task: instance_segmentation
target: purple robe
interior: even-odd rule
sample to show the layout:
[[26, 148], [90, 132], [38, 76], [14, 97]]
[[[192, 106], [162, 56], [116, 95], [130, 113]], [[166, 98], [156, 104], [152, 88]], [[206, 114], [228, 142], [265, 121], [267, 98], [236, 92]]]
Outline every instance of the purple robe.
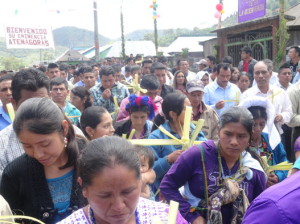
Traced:
[[[201, 154], [199, 146], [193, 146], [181, 155], [173, 165], [163, 179], [160, 186], [161, 191], [167, 200], [173, 200], [180, 203], [180, 212], [187, 221], [192, 223], [200, 214], [198, 211], [190, 213], [191, 204], [183, 198], [178, 189], [188, 183], [191, 194], [198, 198], [204, 199], [204, 177], [203, 168], [201, 160]], [[217, 148], [212, 140], [201, 143], [204, 150], [205, 164], [208, 182], [208, 190], [209, 196], [218, 191], [217, 180], [219, 176], [219, 168]], [[266, 185], [266, 175], [261, 171], [250, 168], [251, 177], [249, 181], [246, 177], [239, 186], [244, 189], [247, 196], [250, 202], [264, 190]], [[232, 204], [222, 206], [223, 223], [229, 223], [232, 216]], [[229, 170], [224, 159], [222, 157], [222, 164], [225, 176], [232, 175], [239, 169], [239, 161], [237, 161], [231, 170]]]
[[266, 223], [289, 224], [293, 224], [300, 223], [300, 208], [299, 204], [300, 198], [300, 171], [287, 178], [281, 182], [269, 188], [253, 201], [247, 211], [242, 224], [257, 224]]

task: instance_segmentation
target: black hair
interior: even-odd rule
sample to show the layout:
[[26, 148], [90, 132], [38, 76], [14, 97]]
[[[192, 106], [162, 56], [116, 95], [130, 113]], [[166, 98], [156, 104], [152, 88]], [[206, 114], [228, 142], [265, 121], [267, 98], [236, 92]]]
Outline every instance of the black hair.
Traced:
[[246, 76], [247, 76], [250, 82], [250, 77], [248, 72], [239, 72], [238, 78], [238, 82], [239, 81], [241, 77]]
[[143, 68], [144, 64], [152, 64], [153, 62], [153, 61], [149, 59], [146, 59], [142, 61], [142, 66]]
[[53, 78], [50, 82], [50, 89], [51, 91], [53, 86], [57, 86], [63, 84], [64, 84], [65, 87], [68, 91], [68, 83], [66, 79], [61, 77], [57, 77]]
[[285, 63], [283, 64], [279, 67], [278, 74], [280, 74], [281, 73], [283, 69], [290, 69], [290, 67], [289, 63]]
[[81, 76], [80, 75], [80, 71], [79, 70], [75, 70], [73, 75], [77, 77]]
[[265, 108], [261, 106], [252, 106], [248, 108], [248, 109], [251, 113], [253, 117], [254, 120], [262, 118], [263, 119], [267, 121], [267, 115], [266, 108]]
[[152, 65], [150, 71], [151, 69], [151, 73], [154, 73], [155, 70], [166, 70], [166, 68], [162, 63], [158, 62], [154, 62]]
[[18, 103], [21, 98], [22, 98], [21, 93], [22, 90], [25, 90], [35, 92], [41, 88], [45, 87], [47, 91], [49, 94], [50, 83], [49, 79], [44, 73], [37, 69], [31, 68], [27, 68], [29, 69], [23, 69], [16, 73], [12, 80], [12, 96], [16, 103]]
[[248, 109], [241, 107], [235, 106], [225, 110], [222, 114], [219, 121], [220, 125], [220, 129], [224, 128], [227, 124], [232, 123], [241, 123], [250, 135], [251, 137], [252, 133], [252, 130], [254, 122], [253, 117], [249, 110], [246, 110]]
[[102, 66], [100, 72], [100, 78], [103, 76], [108, 76], [110, 75], [115, 76], [115, 73], [112, 67], [113, 66]]
[[127, 73], [131, 72], [131, 67], [133, 66], [128, 65], [126, 66], [125, 67], [125, 71], [126, 73], [129, 72]]
[[[13, 122], [13, 129], [18, 137], [22, 130], [27, 130], [30, 132], [37, 134], [46, 135], [58, 132], [62, 138], [66, 137], [67, 141], [66, 150], [68, 157], [66, 164], [59, 168], [64, 169], [68, 167], [75, 166], [78, 155], [78, 149], [75, 137], [75, 133], [71, 122], [64, 113], [51, 99], [47, 98], [30, 98], [22, 103], [18, 109], [15, 118]], [[66, 136], [64, 136], [62, 122], [65, 119], [68, 123], [68, 132]]]
[[47, 70], [55, 68], [59, 68], [59, 66], [55, 63], [49, 63], [47, 67]]
[[300, 56], [300, 47], [298, 46], [293, 46], [288, 49], [290, 50], [291, 49], [295, 49], [295, 52], [299, 54], [297, 55]]
[[74, 88], [71, 91], [74, 95], [80, 97], [81, 100], [83, 100], [85, 96], [86, 98], [86, 100], [84, 105], [84, 109], [88, 108], [88, 107], [92, 106], [91, 97], [90, 98], [90, 93], [89, 91], [85, 89], [86, 88], [82, 86], [78, 86]]
[[47, 68], [45, 66], [41, 65], [37, 68], [37, 69], [43, 72], [44, 74], [47, 70]]
[[7, 74], [5, 75], [0, 77], [0, 83], [4, 81], [12, 80], [13, 79], [13, 75], [9, 74]]
[[157, 61], [161, 63], [163, 63], [168, 62], [168, 61], [167, 57], [163, 56], [159, 56], [161, 57], [158, 57]]
[[160, 85], [160, 83], [156, 75], [150, 74], [149, 75], [145, 75], [143, 76], [140, 84], [141, 88], [152, 90], [156, 90], [159, 89]]
[[226, 56], [224, 57], [222, 62], [224, 63], [233, 64], [233, 58], [230, 56]]
[[216, 57], [211, 55], [207, 56], [207, 57], [214, 65], [216, 62]]
[[67, 72], [68, 70], [68, 65], [64, 64], [60, 64], [62, 65], [59, 65], [59, 69], [60, 71], [64, 71]]
[[231, 68], [230, 64], [226, 63], [219, 63], [216, 68], [217, 68], [217, 73], [219, 74], [221, 69], [226, 70], [228, 70], [228, 68], [231, 72]]
[[74, 69], [75, 71], [76, 67], [73, 65], [69, 65], [68, 68], [70, 69]]
[[83, 74], [86, 73], [93, 73], [93, 68], [89, 66], [85, 66], [85, 68], [84, 66], [82, 72]]
[[149, 169], [152, 168], [153, 168], [155, 159], [153, 151], [147, 147], [138, 145], [136, 145], [135, 144], [134, 149], [138, 156], [139, 157], [143, 156], [148, 159], [149, 164], [147, 165], [149, 165]]
[[116, 136], [106, 136], [106, 137], [93, 140], [88, 144], [87, 149], [83, 152], [78, 161], [78, 175], [82, 180], [82, 188], [86, 188], [92, 184], [92, 180], [98, 175], [106, 168], [112, 168], [118, 165], [121, 165], [127, 168], [136, 172], [136, 178], [139, 179], [141, 178], [140, 168], [140, 164], [139, 159], [136, 153], [132, 144], [126, 140]]
[[121, 66], [120, 66], [116, 64], [112, 65], [112, 67], [114, 71], [114, 73], [122, 72], [121, 71]]
[[134, 59], [130, 57], [126, 59], [126, 63], [127, 65], [130, 61], [134, 61]]
[[96, 106], [91, 106], [84, 110], [80, 118], [80, 123], [81, 129], [87, 138], [90, 139], [89, 135], [88, 134], [85, 129], [87, 128], [85, 127], [90, 127], [94, 129], [96, 128], [98, 124], [102, 122], [102, 116], [104, 113], [108, 113], [108, 112], [104, 107]]
[[250, 55], [251, 56], [252, 55], [252, 51], [251, 47], [247, 46], [244, 46], [241, 50], [241, 52], [245, 52], [245, 53]]
[[[131, 66], [131, 70], [130, 68], [131, 73], [135, 71], [138, 71], [140, 68], [140, 66], [136, 65]], [[125, 68], [126, 68], [126, 67], [125, 66]]]
[[172, 122], [172, 118], [170, 117], [169, 112], [171, 111], [175, 112], [178, 116], [180, 115], [184, 108], [184, 101], [188, 97], [180, 92], [174, 92], [172, 93], [167, 94], [162, 103], [162, 110], [164, 114], [164, 118], [163, 116], [159, 114], [155, 117], [154, 121], [155, 125], [153, 125], [152, 131], [156, 129], [157, 127], [165, 122], [165, 120], [170, 120], [168, 121]]
[[186, 59], [180, 58], [182, 59], [178, 59], [176, 63], [178, 67], [179, 65], [180, 67], [180, 63], [183, 61], [187, 61], [188, 63], [188, 60]]

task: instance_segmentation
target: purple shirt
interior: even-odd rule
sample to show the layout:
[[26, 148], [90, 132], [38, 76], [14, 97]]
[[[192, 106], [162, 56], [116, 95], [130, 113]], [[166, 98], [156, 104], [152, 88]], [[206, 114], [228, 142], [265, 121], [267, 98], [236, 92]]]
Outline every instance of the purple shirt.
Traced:
[[[204, 199], [204, 176], [201, 158], [201, 154], [199, 146], [193, 146], [181, 155], [173, 165], [163, 179], [160, 186], [161, 191], [167, 200], [173, 200], [180, 203], [180, 212], [187, 221], [192, 222], [201, 214], [197, 211], [192, 213], [189, 212], [191, 206], [181, 195], [178, 190], [181, 187], [187, 182], [188, 182], [191, 193], [198, 198]], [[210, 196], [218, 190], [217, 179], [219, 176], [219, 168], [217, 148], [212, 140], [209, 140], [201, 144], [204, 150], [205, 164], [208, 182], [208, 192]], [[250, 202], [256, 197], [265, 189], [266, 183], [265, 173], [251, 168], [253, 174], [252, 179], [249, 180], [245, 178], [240, 185], [245, 191]], [[232, 215], [232, 204], [222, 206], [223, 223], [230, 223], [230, 219]], [[239, 161], [236, 162], [233, 168], [229, 170], [224, 159], [222, 157], [222, 164], [224, 172], [224, 175], [232, 175], [239, 169]]]
[[283, 181], [273, 186], [268, 189], [255, 199], [248, 209], [244, 218], [243, 224], [257, 224], [266, 223], [289, 224], [294, 224], [300, 222], [300, 208], [299, 204], [300, 198], [300, 172], [297, 172]]

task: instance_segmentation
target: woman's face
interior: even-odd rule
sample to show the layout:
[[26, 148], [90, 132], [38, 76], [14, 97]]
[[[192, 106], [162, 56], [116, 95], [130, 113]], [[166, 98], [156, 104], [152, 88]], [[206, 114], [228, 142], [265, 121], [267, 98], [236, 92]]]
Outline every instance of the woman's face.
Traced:
[[253, 137], [257, 137], [257, 136], [261, 135], [262, 132], [265, 127], [266, 123], [266, 120], [262, 118], [259, 118], [254, 120], [253, 133]]
[[[141, 180], [136, 177], [136, 171], [128, 168], [123, 165], [116, 165], [112, 167], [107, 167], [103, 169], [100, 173], [93, 178], [90, 186], [83, 188], [83, 194], [87, 199], [92, 209], [93, 209], [96, 220], [101, 223], [101, 222], [113, 224], [124, 224], [133, 222], [135, 219], [134, 213], [138, 202], [141, 190]], [[79, 178], [79, 184], [81, 181]]]
[[239, 81], [238, 80], [239, 70], [237, 69], [235, 69], [232, 74], [231, 76], [231, 80], [235, 82]]
[[176, 76], [176, 81], [177, 85], [183, 85], [185, 81], [185, 77], [183, 73], [181, 72], [179, 72]]
[[145, 125], [148, 118], [148, 114], [147, 113], [142, 111], [137, 111], [139, 112], [134, 112], [130, 113], [130, 119], [132, 123], [132, 127], [136, 129], [141, 130], [144, 128], [144, 124]]
[[80, 98], [81, 97], [75, 95], [71, 92], [70, 96], [70, 100], [71, 104], [72, 104], [78, 109], [80, 109], [84, 107], [84, 100]]
[[203, 75], [203, 77], [201, 79], [202, 82], [204, 86], [208, 85], [209, 83], [209, 76], [207, 74]]
[[182, 127], [184, 124], [184, 120], [186, 108], [186, 106], [191, 106], [191, 104], [188, 98], [185, 98], [184, 103], [183, 109], [182, 111], [178, 117], [178, 120], [180, 123]]
[[32, 132], [25, 129], [20, 132], [18, 137], [23, 147], [26, 154], [31, 157], [35, 159], [45, 167], [57, 166], [59, 167], [65, 164], [67, 160], [67, 156], [65, 148], [64, 136], [67, 134], [68, 127], [68, 123], [64, 119], [63, 124], [64, 134], [56, 132], [49, 134], [37, 134]]
[[250, 134], [242, 124], [238, 122], [227, 123], [223, 128], [220, 129], [219, 134], [219, 138], [221, 154], [224, 158], [229, 158], [238, 159], [240, 155], [240, 153], [244, 151], [248, 146], [250, 138]]
[[108, 112], [107, 112], [102, 115], [101, 122], [97, 125], [95, 129], [92, 130], [92, 135], [94, 136], [90, 136], [91, 138], [92, 139], [96, 139], [105, 136], [111, 136], [113, 135], [115, 130], [113, 126], [113, 120]]
[[243, 92], [248, 89], [250, 85], [250, 81], [248, 77], [244, 75], [242, 76], [241, 76], [237, 84], [241, 91], [242, 92]]

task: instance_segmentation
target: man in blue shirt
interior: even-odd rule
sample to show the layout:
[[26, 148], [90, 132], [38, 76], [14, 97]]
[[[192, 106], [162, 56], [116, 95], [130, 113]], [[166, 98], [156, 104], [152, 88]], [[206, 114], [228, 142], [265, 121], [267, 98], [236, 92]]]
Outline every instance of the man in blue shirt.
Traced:
[[205, 92], [204, 97], [204, 103], [212, 107], [217, 113], [220, 116], [225, 109], [238, 105], [241, 93], [239, 88], [234, 84], [229, 82], [229, 81], [231, 77], [231, 72], [230, 65], [226, 63], [221, 63], [217, 65], [217, 76], [216, 80], [205, 87], [204, 92]]
[[6, 127], [10, 124], [12, 123], [10, 117], [9, 117], [6, 105], [12, 101], [12, 92], [11, 85], [13, 76], [8, 74], [9, 75], [2, 76], [0, 79], [0, 99], [2, 103], [2, 105], [0, 108], [0, 130], [4, 129]]

